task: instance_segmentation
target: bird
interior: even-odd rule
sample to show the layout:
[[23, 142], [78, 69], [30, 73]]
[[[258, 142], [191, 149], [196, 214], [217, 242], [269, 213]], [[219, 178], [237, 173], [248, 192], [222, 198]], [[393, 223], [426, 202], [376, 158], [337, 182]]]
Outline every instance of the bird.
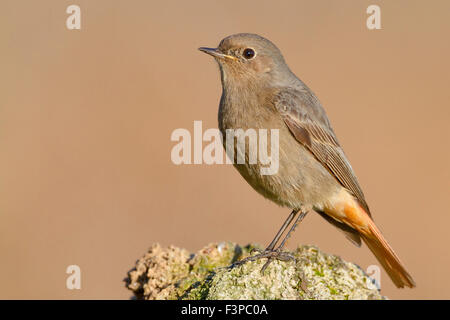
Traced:
[[[200, 47], [199, 50], [214, 57], [220, 69], [222, 92], [219, 105], [218, 118], [219, 129], [222, 133], [224, 147], [227, 143], [226, 130], [259, 128], [278, 130], [279, 138], [278, 170], [275, 174], [263, 175], [260, 170], [262, 163], [249, 163], [248, 147], [244, 150], [246, 162], [233, 164], [241, 175], [259, 194], [281, 206], [290, 208], [291, 212], [275, 236], [266, 249], [242, 261], [244, 262], [265, 258], [268, 259], [261, 272], [275, 259], [282, 260], [289, 260], [293, 258], [289, 253], [283, 251], [286, 241], [297, 226], [309, 212], [314, 211], [345, 234], [350, 241], [357, 246], [361, 246], [361, 239], [369, 248], [397, 287], [416, 287], [415, 282], [373, 221], [370, 210], [356, 176], [337, 138], [324, 109], [319, 100], [309, 87], [292, 72], [279, 49], [269, 40], [257, 34], [239, 33], [224, 38], [216, 48]], [[281, 239], [287, 230], [287, 234]]]

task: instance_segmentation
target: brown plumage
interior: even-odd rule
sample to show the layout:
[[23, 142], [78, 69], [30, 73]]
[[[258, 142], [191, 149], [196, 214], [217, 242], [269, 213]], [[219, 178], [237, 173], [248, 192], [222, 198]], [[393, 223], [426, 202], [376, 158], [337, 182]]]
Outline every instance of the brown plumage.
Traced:
[[282, 116], [284, 121], [296, 139], [312, 152], [319, 162], [327, 168], [339, 181], [339, 182], [353, 194], [364, 208], [366, 212], [370, 214], [370, 212], [363, 193], [350, 164], [336, 138], [327, 118], [314, 116], [309, 107], [314, 105], [315, 99], [308, 90], [301, 91], [289, 88], [287, 89], [282, 89], [274, 96], [274, 104]]
[[360, 245], [362, 238], [398, 287], [415, 287], [414, 282], [394, 252], [373, 222], [365, 197], [350, 164], [339, 143], [323, 108], [314, 93], [299, 79], [291, 72], [278, 48], [267, 39], [253, 34], [236, 34], [223, 39], [217, 48], [200, 48], [200, 50], [213, 56], [219, 64], [223, 90], [219, 108], [219, 128], [225, 136], [226, 129], [279, 129], [279, 169], [274, 175], [262, 175], [260, 171], [261, 163], [252, 164], [248, 162], [248, 148], [245, 149], [247, 162], [243, 164], [235, 164], [236, 168], [249, 184], [262, 195], [280, 205], [294, 209], [286, 222], [270, 245], [259, 257], [268, 259], [268, 263], [274, 258], [287, 259], [281, 252], [285, 241], [275, 250], [275, 245], [284, 231], [298, 212], [302, 212], [295, 224], [303, 218], [307, 211], [313, 209], [329, 222], [341, 230], [355, 245]]

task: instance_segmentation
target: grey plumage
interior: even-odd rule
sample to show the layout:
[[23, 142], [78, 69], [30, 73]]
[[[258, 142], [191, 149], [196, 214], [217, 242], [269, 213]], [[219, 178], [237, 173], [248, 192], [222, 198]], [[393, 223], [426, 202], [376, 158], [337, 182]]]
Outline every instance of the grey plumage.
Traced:
[[[262, 175], [260, 171], [261, 163], [252, 164], [248, 160], [249, 148], [245, 148], [245, 163], [234, 165], [248, 183], [260, 194], [280, 205], [293, 209], [290, 218], [300, 211], [299, 219], [303, 219], [307, 211], [314, 209], [326, 220], [345, 233], [352, 242], [359, 246], [362, 238], [398, 287], [415, 287], [414, 281], [371, 219], [371, 215], [363, 193], [351, 166], [339, 143], [322, 106], [314, 94], [288, 67], [279, 49], [269, 40], [254, 34], [236, 34], [223, 39], [217, 48], [200, 48], [200, 50], [214, 56], [219, 65], [223, 90], [219, 107], [219, 127], [224, 136], [224, 144], [227, 144], [226, 130], [231, 129], [279, 129], [279, 171], [272, 175]], [[285, 241], [275, 250], [274, 246], [285, 227], [285, 223], [273, 241], [259, 257], [269, 259], [264, 268], [274, 257], [285, 259], [287, 255], [280, 253]]]

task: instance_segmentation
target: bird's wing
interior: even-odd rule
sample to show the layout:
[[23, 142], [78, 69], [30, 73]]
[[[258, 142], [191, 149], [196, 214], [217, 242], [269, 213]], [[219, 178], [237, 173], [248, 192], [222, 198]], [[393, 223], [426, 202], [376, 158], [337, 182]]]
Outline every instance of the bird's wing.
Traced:
[[353, 194], [365, 210], [370, 216], [370, 212], [363, 193], [351, 166], [338, 142], [322, 107], [317, 99], [312, 92], [307, 89], [303, 90], [293, 89], [284, 89], [276, 92], [274, 102], [275, 106], [281, 115], [285, 123], [295, 138], [313, 154], [319, 162], [333, 174], [340, 183], [343, 186]]

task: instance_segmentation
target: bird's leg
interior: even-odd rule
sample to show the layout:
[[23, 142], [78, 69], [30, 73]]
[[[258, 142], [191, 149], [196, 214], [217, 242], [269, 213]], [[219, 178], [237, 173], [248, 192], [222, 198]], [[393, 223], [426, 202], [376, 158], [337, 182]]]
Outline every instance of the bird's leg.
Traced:
[[276, 259], [284, 261], [295, 260], [295, 259], [291, 254], [284, 252], [282, 252], [282, 250], [287, 241], [290, 237], [292, 232], [294, 231], [297, 226], [304, 218], [308, 212], [306, 211], [302, 211], [299, 215], [294, 223], [286, 235], [281, 243], [276, 249], [271, 252], [275, 253], [269, 257], [267, 261], [263, 266], [260, 273], [264, 273], [265, 269], [269, 266], [273, 259]]
[[253, 261], [258, 260], [262, 258], [267, 258], [268, 260], [264, 265], [261, 270], [262, 273], [274, 259], [285, 261], [293, 260], [295, 258], [290, 254], [282, 251], [283, 247], [293, 231], [294, 231], [296, 227], [303, 219], [306, 215], [308, 211], [302, 211], [295, 221], [279, 246], [276, 249], [275, 247], [282, 235], [297, 215], [300, 210], [293, 210], [284, 223], [278, 232], [275, 237], [266, 249], [258, 254], [253, 256], [248, 257], [235, 263], [239, 265], [249, 261]]
[[[279, 230], [274, 238], [264, 251], [272, 251], [282, 235], [298, 213], [300, 211], [296, 210], [293, 210], [283, 224]], [[254, 248], [251, 252], [255, 251], [262, 252], [262, 250]]]
[[307, 215], [308, 211], [302, 211], [293, 225], [281, 243], [276, 250], [282, 250], [286, 242], [290, 237], [292, 232], [294, 231], [297, 226], [304, 218]]

